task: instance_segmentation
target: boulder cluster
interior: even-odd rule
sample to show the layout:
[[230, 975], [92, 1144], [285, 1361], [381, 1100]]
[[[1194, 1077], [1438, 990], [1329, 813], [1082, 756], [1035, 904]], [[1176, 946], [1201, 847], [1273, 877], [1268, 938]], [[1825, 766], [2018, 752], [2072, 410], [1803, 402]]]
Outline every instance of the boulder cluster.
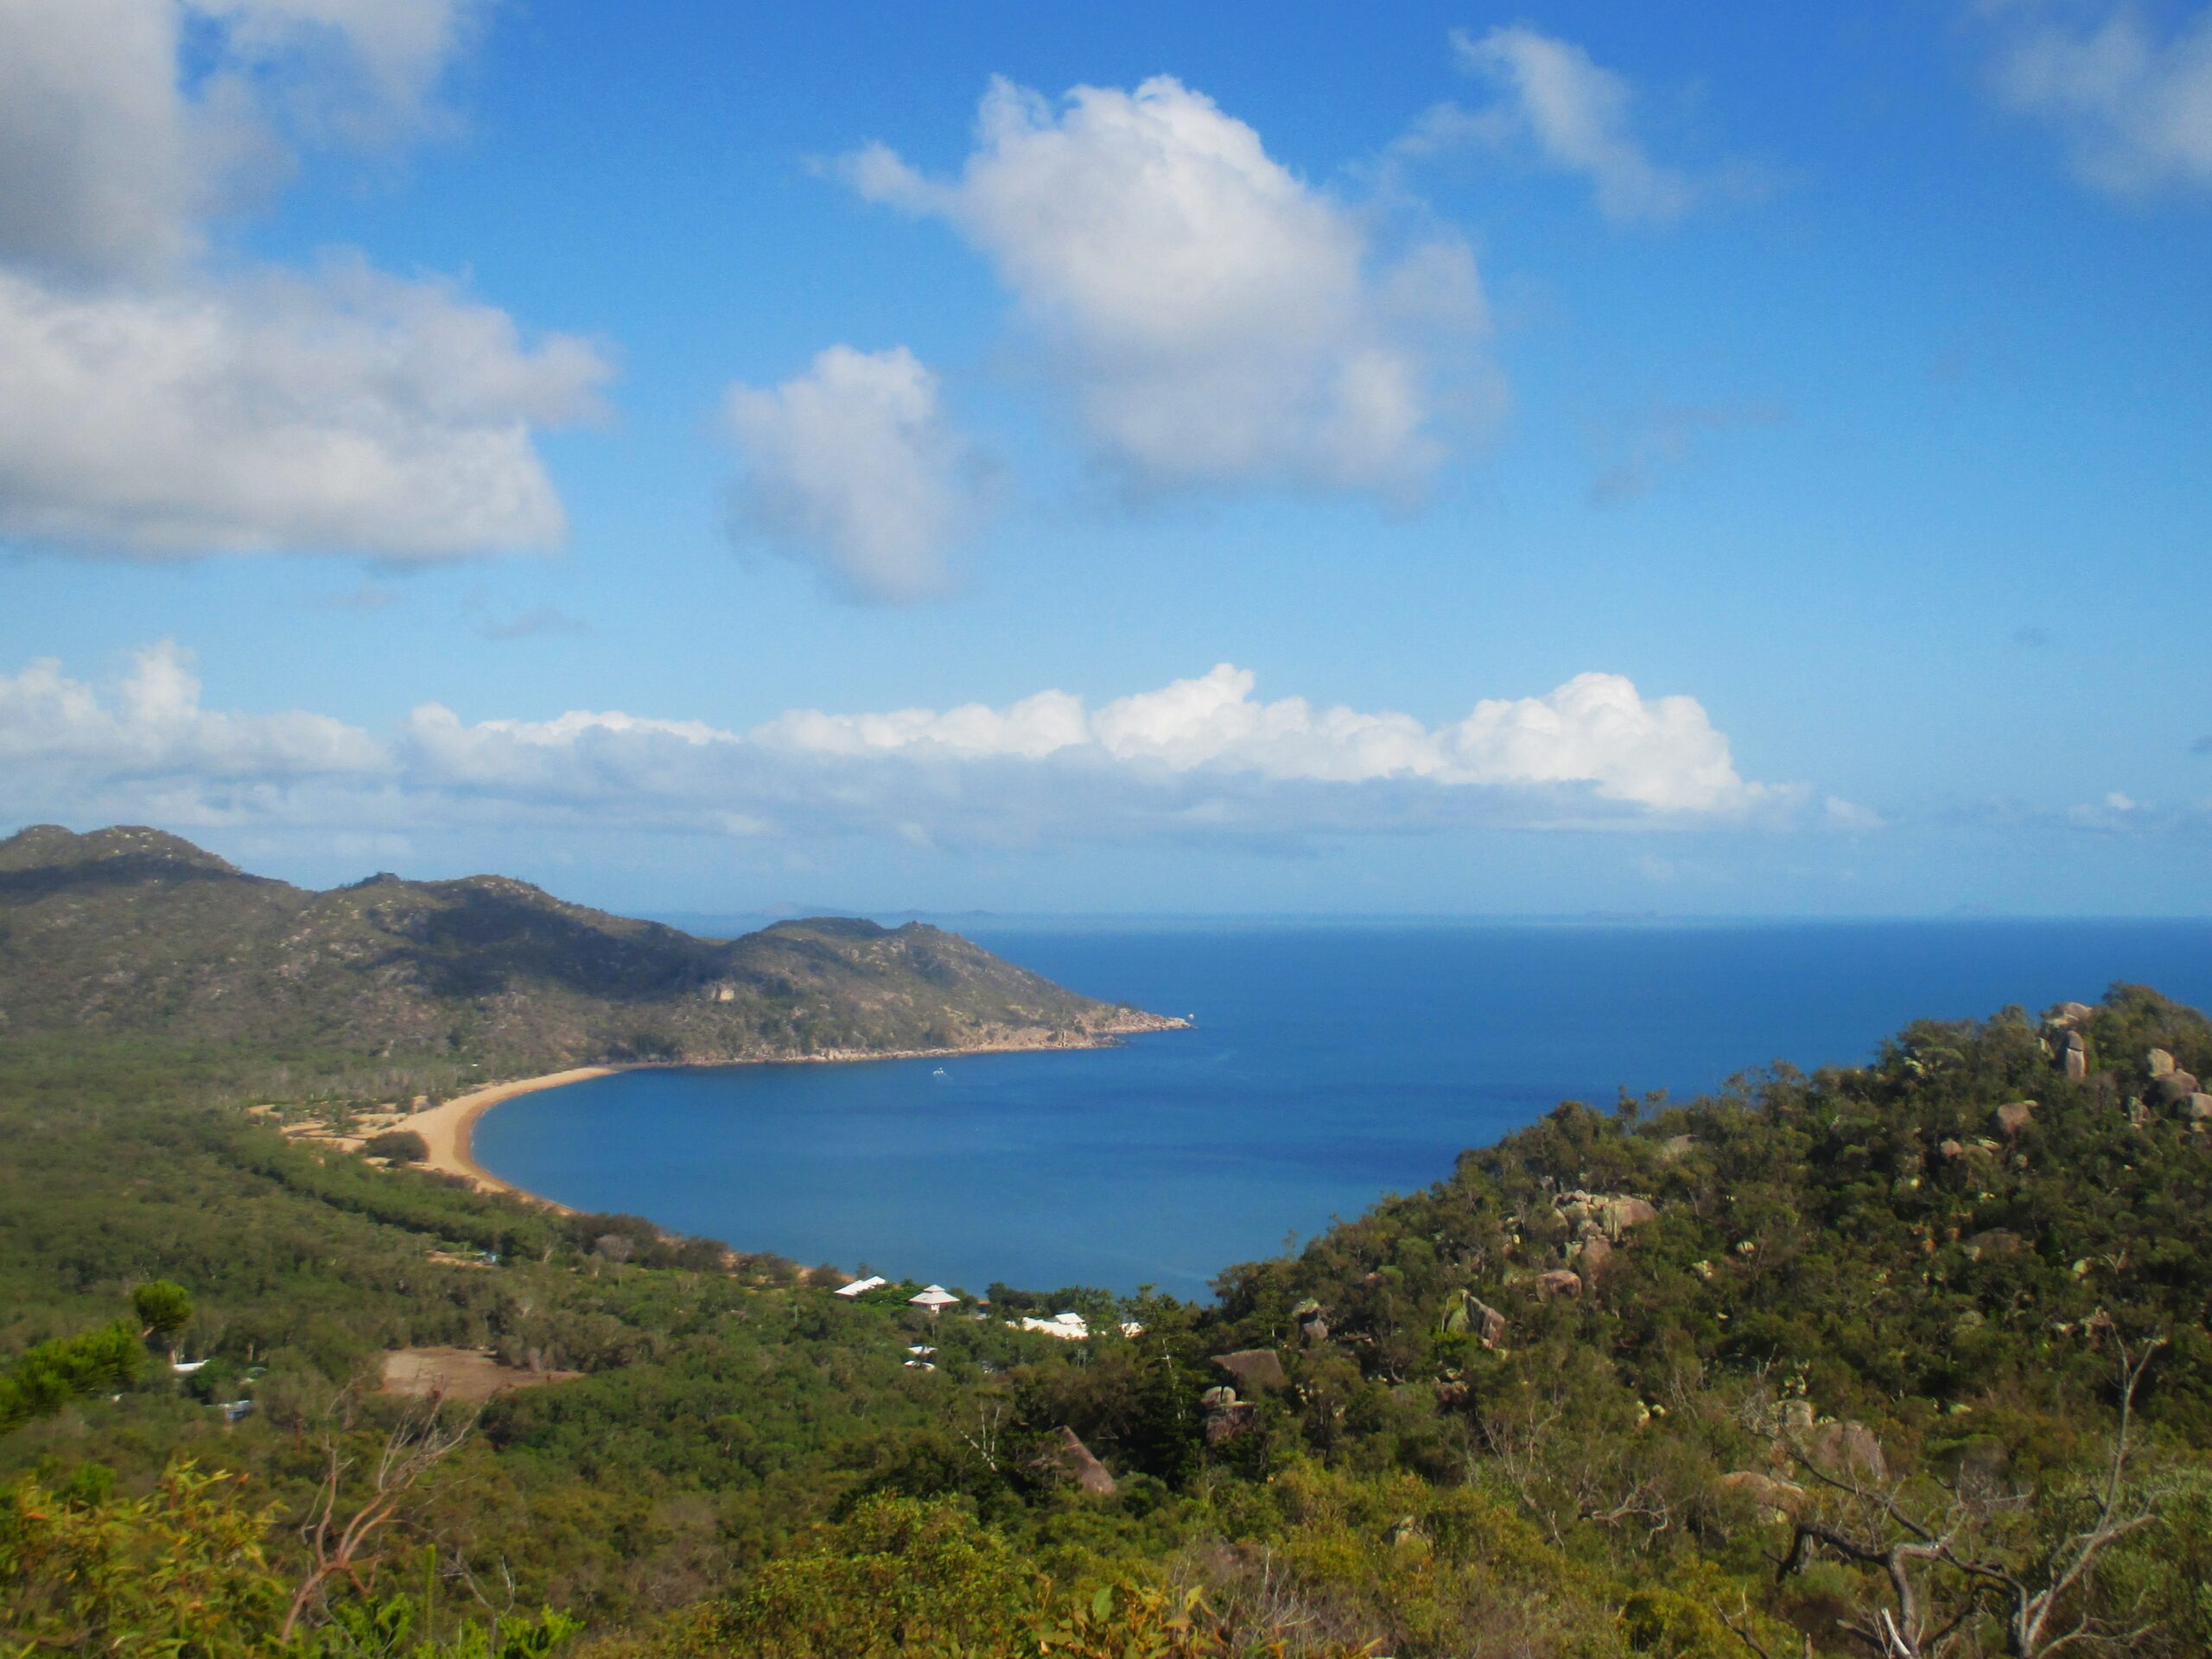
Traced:
[[[2212, 1135], [2212, 1096], [2199, 1076], [2180, 1067], [2174, 1054], [2164, 1047], [2151, 1047], [2145, 1054], [2138, 1090], [2131, 1084], [2127, 1100], [2130, 1116], [2139, 1126], [2149, 1122], [2153, 1109], [2184, 1112], [2192, 1130]], [[2089, 1077], [2090, 1048], [2085, 1029], [2095, 1010], [2078, 1001], [2060, 1004], [2044, 1021], [2044, 1043], [2069, 1081], [2084, 1081]], [[1999, 1128], [2010, 1140], [2031, 1120], [2035, 1103], [2026, 1102], [2027, 1115], [2008, 1123], [2005, 1115], [2018, 1112], [2018, 1106], [1999, 1108]], [[2109, 1071], [2099, 1074], [2099, 1083], [2109, 1089], [2120, 1079], [2107, 1082]]]
[[1238, 1396], [1239, 1385], [1249, 1395], [1266, 1394], [1287, 1386], [1288, 1379], [1279, 1354], [1270, 1349], [1248, 1349], [1211, 1357], [1214, 1368], [1231, 1379], [1231, 1383], [1209, 1388], [1200, 1396], [1205, 1435], [1209, 1445], [1218, 1445], [1247, 1432], [1256, 1421], [1259, 1408], [1255, 1401]]

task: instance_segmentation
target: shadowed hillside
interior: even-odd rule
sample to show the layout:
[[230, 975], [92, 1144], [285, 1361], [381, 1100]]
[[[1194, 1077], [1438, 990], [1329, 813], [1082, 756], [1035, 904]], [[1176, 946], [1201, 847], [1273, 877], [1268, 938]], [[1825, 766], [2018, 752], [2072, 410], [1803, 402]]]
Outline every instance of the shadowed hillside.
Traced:
[[146, 828], [119, 827], [85, 835], [40, 825], [0, 843], [0, 1037], [20, 1039], [99, 1034], [404, 1058], [466, 1053], [497, 1069], [637, 1059], [716, 1061], [906, 1050], [1084, 1045], [1169, 1022], [1077, 995], [937, 928], [834, 918], [786, 922], [733, 941], [712, 940], [563, 902], [527, 883], [494, 875], [420, 883], [386, 874], [321, 893], [247, 874], [181, 839]]

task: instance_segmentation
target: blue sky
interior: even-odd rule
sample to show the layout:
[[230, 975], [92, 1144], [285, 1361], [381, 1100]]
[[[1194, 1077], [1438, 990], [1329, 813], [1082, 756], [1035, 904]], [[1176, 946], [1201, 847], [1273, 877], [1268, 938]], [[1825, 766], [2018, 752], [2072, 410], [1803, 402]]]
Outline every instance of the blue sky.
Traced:
[[22, 0], [0, 22], [0, 823], [151, 821], [297, 880], [499, 868], [611, 907], [1740, 914], [2203, 913], [2212, 823], [2212, 717], [2201, 668], [2212, 582], [2212, 11], [2201, 5], [1896, 3], [1812, 16], [1746, 3], [1669, 18], [1639, 8], [620, 8], [506, 0]]

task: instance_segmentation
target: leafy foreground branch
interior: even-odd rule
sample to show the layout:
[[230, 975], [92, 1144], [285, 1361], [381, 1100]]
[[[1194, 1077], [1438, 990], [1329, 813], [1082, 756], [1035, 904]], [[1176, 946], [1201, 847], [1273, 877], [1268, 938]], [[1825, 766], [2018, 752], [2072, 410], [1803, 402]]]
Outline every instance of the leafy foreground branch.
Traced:
[[2167, 1338], [2155, 1336], [2134, 1348], [2111, 1332], [2118, 1370], [2118, 1422], [2101, 1486], [2090, 1495], [2087, 1523], [2051, 1542], [2038, 1554], [2031, 1542], [2004, 1537], [2032, 1513], [2032, 1495], [1961, 1478], [1940, 1517], [1909, 1509], [1899, 1487], [1878, 1488], [1862, 1480], [1848, 1465], [1834, 1465], [1799, 1445], [1790, 1447], [1795, 1464], [1819, 1487], [1844, 1499], [1848, 1518], [1826, 1519], [1815, 1510], [1795, 1517], [1792, 1548], [1780, 1567], [1782, 1578], [1800, 1571], [1821, 1546], [1853, 1561], [1880, 1568], [1890, 1590], [1890, 1600], [1851, 1620], [1848, 1628], [1884, 1659], [1930, 1659], [1980, 1646], [1971, 1624], [1994, 1608], [2002, 1619], [2005, 1652], [2013, 1659], [2044, 1659], [2069, 1649], [2128, 1654], [2152, 1632], [2149, 1622], [2117, 1629], [2082, 1605], [2101, 1559], [2120, 1541], [2153, 1524], [2157, 1493], [2129, 1488], [2126, 1479], [2136, 1397], [2146, 1371]]

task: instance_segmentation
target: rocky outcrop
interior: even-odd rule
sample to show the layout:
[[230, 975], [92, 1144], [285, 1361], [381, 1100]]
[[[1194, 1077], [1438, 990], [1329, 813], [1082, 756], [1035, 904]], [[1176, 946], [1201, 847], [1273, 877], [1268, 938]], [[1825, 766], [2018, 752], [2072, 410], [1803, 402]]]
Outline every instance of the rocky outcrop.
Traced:
[[1234, 1388], [1217, 1387], [1206, 1390], [1200, 1395], [1203, 1430], [1208, 1446], [1218, 1446], [1249, 1431], [1256, 1421], [1259, 1408], [1255, 1403], [1240, 1401]]
[[1627, 1231], [1656, 1219], [1659, 1211], [1647, 1200], [1623, 1194], [1597, 1194], [1577, 1191], [1562, 1193], [1554, 1202], [1556, 1212], [1579, 1236], [1593, 1230], [1604, 1232], [1617, 1240]]
[[2033, 1122], [2037, 1103], [2031, 1099], [1999, 1105], [1993, 1115], [1996, 1130], [2007, 1140], [2015, 1138]]
[[1583, 1294], [1585, 1287], [1584, 1281], [1576, 1272], [1566, 1269], [1553, 1269], [1539, 1274], [1535, 1283], [1540, 1300], [1550, 1300], [1560, 1298], [1579, 1299]]
[[1832, 1475], [1858, 1478], [1877, 1484], [1886, 1482], [1890, 1472], [1883, 1449], [1876, 1434], [1864, 1424], [1849, 1421], [1830, 1421], [1816, 1424], [1802, 1437], [1802, 1448], [1820, 1469]]
[[1600, 1213], [1601, 1224], [1605, 1233], [1616, 1239], [1636, 1228], [1658, 1219], [1658, 1211], [1654, 1205], [1642, 1198], [1623, 1196], [1606, 1198], [1602, 1206]]
[[1231, 1377], [1236, 1385], [1248, 1394], [1260, 1394], [1287, 1386], [1287, 1377], [1279, 1355], [1270, 1349], [1253, 1349], [1212, 1356], [1211, 1362], [1217, 1369]]
[[2196, 1076], [2177, 1069], [2158, 1077], [2155, 1087], [2161, 1100], [2168, 1105], [2178, 1105], [2186, 1102], [2200, 1090], [2200, 1081]]
[[1109, 1497], [1118, 1489], [1116, 1480], [1071, 1427], [1063, 1427], [1058, 1440], [1035, 1459], [1033, 1465], [1039, 1472], [1069, 1481], [1084, 1493]]
[[2058, 1051], [2060, 1061], [2065, 1076], [2069, 1081], [2080, 1081], [2087, 1077], [2088, 1071], [2087, 1040], [2079, 1030], [2067, 1029], [2060, 1036]]
[[1440, 1320], [1440, 1328], [1444, 1334], [1453, 1335], [1472, 1332], [1486, 1349], [1495, 1349], [1503, 1339], [1508, 1325], [1503, 1314], [1463, 1288], [1455, 1290], [1447, 1296]]
[[2169, 1051], [2154, 1047], [2148, 1051], [2146, 1060], [2148, 1074], [2153, 1080], [2171, 1074], [2177, 1070], [2175, 1058]]
[[1587, 1281], [1594, 1284], [1614, 1253], [1615, 1247], [1604, 1232], [1595, 1232], [1569, 1248], [1568, 1258], [1580, 1275]]

